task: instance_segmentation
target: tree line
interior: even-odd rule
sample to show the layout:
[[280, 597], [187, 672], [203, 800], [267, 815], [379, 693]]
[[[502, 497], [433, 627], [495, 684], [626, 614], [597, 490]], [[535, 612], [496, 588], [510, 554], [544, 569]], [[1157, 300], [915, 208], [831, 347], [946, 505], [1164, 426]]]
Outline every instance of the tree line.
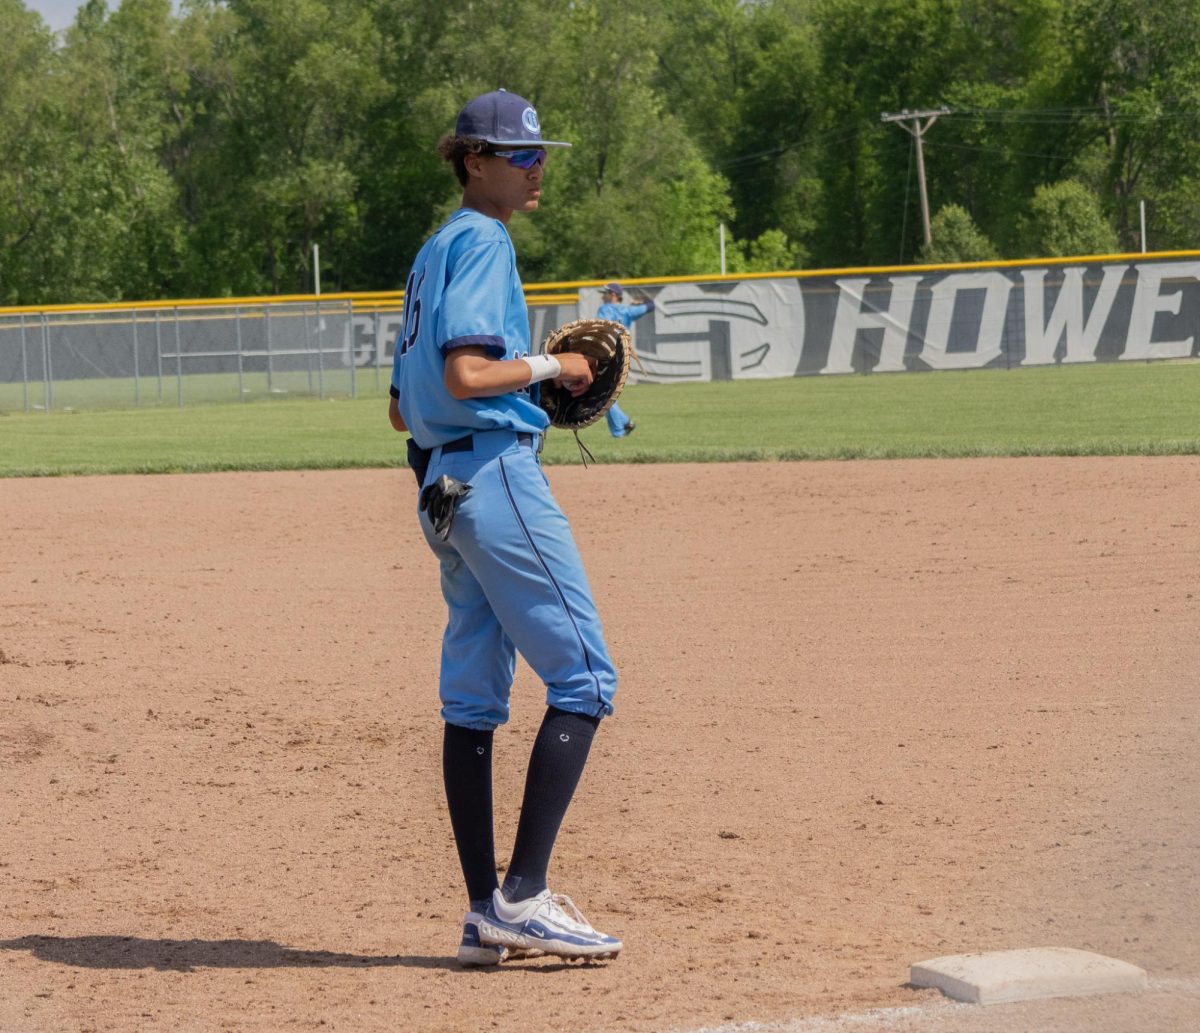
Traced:
[[[548, 0], [181, 0], [86, 0], [69, 30], [56, 36], [19, 0], [0, 2], [0, 304], [306, 292], [313, 288], [312, 244], [321, 245], [323, 291], [398, 289], [420, 242], [457, 204], [458, 187], [433, 150], [466, 98], [501, 85], [533, 100], [549, 136], [575, 145], [549, 158], [542, 210], [511, 225], [526, 281], [718, 272], [721, 223], [727, 227], [726, 268], [744, 271], [1138, 251], [1145, 205], [1149, 249], [1192, 248], [1200, 237], [1200, 0]], [[933, 243], [924, 245], [913, 137], [881, 113], [944, 108], [922, 139]]]

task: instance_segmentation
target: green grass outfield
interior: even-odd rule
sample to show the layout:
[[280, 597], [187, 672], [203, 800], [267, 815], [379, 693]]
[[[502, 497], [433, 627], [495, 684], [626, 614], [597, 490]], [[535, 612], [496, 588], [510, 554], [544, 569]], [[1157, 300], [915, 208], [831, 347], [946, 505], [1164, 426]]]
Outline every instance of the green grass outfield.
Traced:
[[[695, 462], [970, 456], [1200, 454], [1200, 362], [1162, 362], [1150, 364], [1114, 363], [1026, 369], [799, 378], [705, 384], [631, 385], [620, 400], [639, 428], [628, 440], [611, 440], [601, 422], [580, 435], [600, 462]], [[98, 411], [0, 412], [0, 476], [211, 471], [403, 466], [404, 438], [391, 430], [386, 419], [386, 395], [354, 399], [294, 398], [207, 405]], [[579, 454], [570, 433], [550, 433], [544, 458], [549, 463], [579, 463]]]

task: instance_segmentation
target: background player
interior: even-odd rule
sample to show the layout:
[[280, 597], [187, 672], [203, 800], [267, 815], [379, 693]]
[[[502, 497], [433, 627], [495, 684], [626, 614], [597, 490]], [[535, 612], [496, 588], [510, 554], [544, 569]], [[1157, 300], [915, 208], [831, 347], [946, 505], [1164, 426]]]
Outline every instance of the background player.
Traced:
[[[541, 381], [552, 379], [581, 394], [593, 378], [591, 361], [577, 354], [531, 356], [529, 321], [507, 224], [514, 211], [532, 212], [539, 204], [547, 149], [570, 145], [542, 140], [537, 114], [527, 100], [501, 89], [475, 98], [460, 111], [454, 132], [438, 144], [463, 187], [462, 205], [419, 251], [407, 281], [403, 327], [396, 347], [389, 414], [394, 427], [411, 431], [410, 462], [422, 486], [419, 520], [429, 545], [440, 561], [442, 591], [449, 611], [442, 647], [440, 689], [444, 727], [443, 774], [449, 812], [470, 901], [458, 958], [465, 964], [496, 964], [509, 948], [534, 949], [566, 957], [612, 957], [622, 948], [619, 940], [595, 931], [567, 898], [550, 893], [546, 880], [550, 855], [601, 718], [611, 712], [616, 676], [571, 529], [550, 492], [538, 458], [548, 419], [535, 398]], [[493, 731], [507, 720], [516, 648], [545, 683], [548, 707], [530, 758], [513, 854], [502, 889], [497, 886], [492, 800]], [[449, 500], [452, 521], [440, 528], [432, 518]]]
[[[598, 318], [617, 321], [630, 330], [634, 321], [649, 312], [654, 310], [655, 302], [647, 297], [644, 302], [633, 305], [622, 304], [624, 293], [622, 286], [615, 282], [610, 282], [601, 289], [601, 297], [602, 303], [597, 313]], [[636, 428], [636, 424], [614, 403], [606, 413], [606, 418], [610, 434], [614, 437], [628, 436]]]

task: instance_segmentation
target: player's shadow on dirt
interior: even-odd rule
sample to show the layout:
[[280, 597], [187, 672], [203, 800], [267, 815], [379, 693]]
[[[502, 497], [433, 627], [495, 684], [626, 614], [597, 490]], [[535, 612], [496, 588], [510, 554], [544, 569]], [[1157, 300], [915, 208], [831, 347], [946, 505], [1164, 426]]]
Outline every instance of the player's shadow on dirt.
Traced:
[[350, 968], [403, 967], [458, 970], [460, 966], [450, 957], [360, 955], [290, 948], [268, 940], [200, 940], [148, 939], [137, 937], [102, 935], [63, 937], [32, 935], [0, 942], [0, 950], [27, 950], [38, 959], [71, 966], [100, 969], [150, 969], [187, 972], [202, 968], [236, 968], [339, 967]]

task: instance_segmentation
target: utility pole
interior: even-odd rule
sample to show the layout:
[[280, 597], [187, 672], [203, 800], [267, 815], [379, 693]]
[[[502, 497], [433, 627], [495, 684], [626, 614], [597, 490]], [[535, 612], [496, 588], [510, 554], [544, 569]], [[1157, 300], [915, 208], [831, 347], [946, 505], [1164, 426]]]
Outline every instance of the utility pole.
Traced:
[[[917, 111], [911, 112], [906, 109], [897, 114], [881, 113], [881, 123], [896, 122], [915, 139], [919, 190], [922, 216], [924, 242], [927, 247], [931, 244], [930, 220], [923, 155], [922, 137], [940, 115], [950, 114], [950, 110], [944, 106], [937, 110]], [[927, 120], [922, 124], [921, 119]], [[912, 122], [911, 128], [907, 123]]]

